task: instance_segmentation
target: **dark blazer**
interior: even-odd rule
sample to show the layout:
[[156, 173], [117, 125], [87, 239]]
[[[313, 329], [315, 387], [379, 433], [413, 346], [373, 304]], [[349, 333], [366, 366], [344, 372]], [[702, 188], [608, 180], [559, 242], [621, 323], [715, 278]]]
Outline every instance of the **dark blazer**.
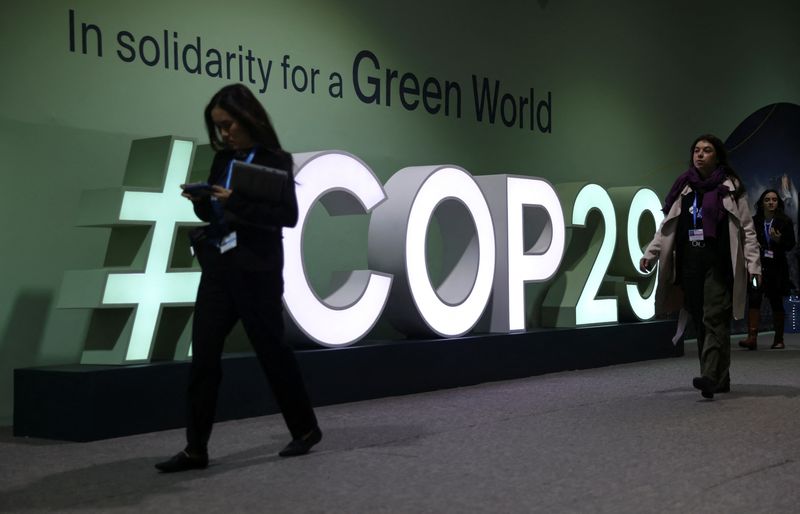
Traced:
[[[770, 241], [768, 245], [764, 228], [764, 216], [758, 214], [753, 218], [755, 230], [760, 248], [762, 271], [765, 292], [784, 296], [789, 294], [791, 286], [786, 255], [796, 244], [792, 221], [785, 215], [776, 212], [772, 227], [781, 233], [781, 242]], [[774, 258], [764, 258], [764, 251], [769, 249], [774, 252]]]
[[[288, 171], [289, 177], [280, 202], [274, 202], [254, 198], [234, 189], [228, 200], [223, 203], [223, 217], [228, 230], [236, 231], [237, 236], [237, 247], [225, 253], [235, 266], [248, 270], [282, 270], [283, 264], [282, 227], [294, 227], [298, 219], [298, 210], [293, 173], [293, 162], [291, 154], [281, 151], [271, 151], [258, 149], [252, 162], [258, 164]], [[232, 159], [245, 160], [248, 153], [223, 150], [216, 153], [207, 182], [213, 185], [224, 185], [228, 164]], [[209, 197], [193, 203], [195, 213], [201, 220], [209, 222], [203, 229], [204, 240], [209, 241], [218, 236], [219, 228], [215, 222], [214, 212]], [[219, 250], [211, 244], [194, 244], [198, 259], [202, 268], [221, 262], [213, 253], [219, 254]]]

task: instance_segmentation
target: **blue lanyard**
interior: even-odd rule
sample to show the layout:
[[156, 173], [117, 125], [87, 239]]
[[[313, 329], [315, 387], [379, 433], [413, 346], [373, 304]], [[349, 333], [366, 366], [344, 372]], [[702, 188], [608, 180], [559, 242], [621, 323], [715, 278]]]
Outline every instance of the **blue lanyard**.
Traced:
[[774, 223], [774, 218], [768, 222], [766, 220], [764, 223], [764, 227], [765, 239], [767, 246], [768, 250], [770, 247], [770, 243], [771, 239], [769, 234], [773, 221]]
[[[229, 163], [227, 169], [227, 173], [225, 183], [225, 189], [230, 189], [230, 185], [232, 176], [232, 172], [234, 161], [236, 159], [232, 159]], [[251, 163], [254, 158], [256, 151], [255, 146], [250, 152], [248, 156], [244, 162]]]

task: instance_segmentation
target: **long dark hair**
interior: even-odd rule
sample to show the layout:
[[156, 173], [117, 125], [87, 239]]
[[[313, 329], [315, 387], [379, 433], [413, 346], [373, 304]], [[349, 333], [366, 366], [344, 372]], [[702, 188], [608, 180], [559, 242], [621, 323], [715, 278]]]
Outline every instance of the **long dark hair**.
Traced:
[[718, 162], [718, 166], [724, 169], [726, 173], [732, 180], [735, 186], [734, 195], [736, 199], [740, 198], [745, 192], [745, 188], [741, 179], [730, 164], [728, 154], [724, 144], [721, 139], [711, 134], [704, 134], [696, 137], [690, 148], [689, 165], [693, 166], [694, 149], [698, 142], [703, 141], [707, 141], [714, 147]]
[[764, 208], [763, 203], [765, 196], [769, 193], [773, 193], [777, 196], [778, 202], [777, 201], [776, 217], [785, 216], [784, 211], [785, 205], [783, 200], [778, 192], [774, 189], [766, 189], [760, 196], [755, 204], [756, 213], [754, 217], [764, 217]]
[[220, 89], [211, 99], [204, 111], [205, 122], [210, 142], [215, 151], [226, 148], [212, 119], [211, 112], [216, 106], [223, 109], [238, 123], [243, 127], [258, 146], [269, 151], [283, 152], [282, 148], [275, 130], [265, 109], [250, 90], [242, 84], [231, 84]]

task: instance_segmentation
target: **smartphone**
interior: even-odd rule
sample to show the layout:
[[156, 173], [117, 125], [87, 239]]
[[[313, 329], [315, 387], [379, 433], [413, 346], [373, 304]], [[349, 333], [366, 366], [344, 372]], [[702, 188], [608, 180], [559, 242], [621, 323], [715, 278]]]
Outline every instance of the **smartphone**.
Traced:
[[210, 196], [213, 191], [213, 187], [209, 184], [205, 182], [199, 182], [193, 183], [181, 184], [182, 190], [187, 193], [193, 197], [197, 197], [201, 198], [205, 196]]

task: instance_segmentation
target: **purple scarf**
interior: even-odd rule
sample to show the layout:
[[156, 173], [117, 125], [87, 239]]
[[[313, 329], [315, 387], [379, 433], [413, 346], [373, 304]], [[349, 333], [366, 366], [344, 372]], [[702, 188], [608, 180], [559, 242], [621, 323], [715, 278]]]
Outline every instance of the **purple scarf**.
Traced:
[[695, 191], [703, 191], [702, 210], [703, 233], [705, 237], [716, 237], [717, 226], [725, 214], [722, 204], [723, 197], [730, 194], [730, 190], [723, 183], [727, 177], [726, 171], [721, 167], [717, 168], [707, 179], [703, 179], [695, 168], [691, 167], [676, 180], [666, 198], [663, 212], [667, 214], [687, 184]]

